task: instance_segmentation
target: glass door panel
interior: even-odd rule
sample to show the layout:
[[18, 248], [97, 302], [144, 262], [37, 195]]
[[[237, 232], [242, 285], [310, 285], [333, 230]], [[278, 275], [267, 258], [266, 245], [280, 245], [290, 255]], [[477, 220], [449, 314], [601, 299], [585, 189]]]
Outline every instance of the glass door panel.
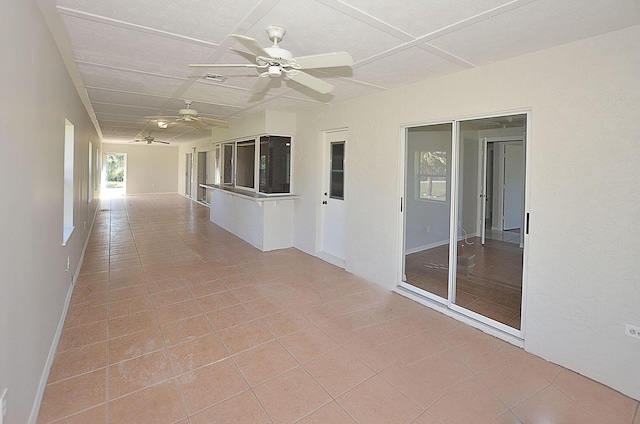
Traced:
[[451, 197], [452, 124], [450, 123], [409, 128], [406, 135], [405, 180], [404, 206], [405, 210], [404, 243], [404, 266], [403, 281], [438, 298], [444, 302], [449, 297], [448, 284]]
[[520, 330], [522, 289], [523, 247], [524, 174], [524, 130], [526, 126], [526, 114], [464, 121], [459, 122], [458, 138], [457, 209], [455, 293], [451, 300], [454, 304], [510, 327]]

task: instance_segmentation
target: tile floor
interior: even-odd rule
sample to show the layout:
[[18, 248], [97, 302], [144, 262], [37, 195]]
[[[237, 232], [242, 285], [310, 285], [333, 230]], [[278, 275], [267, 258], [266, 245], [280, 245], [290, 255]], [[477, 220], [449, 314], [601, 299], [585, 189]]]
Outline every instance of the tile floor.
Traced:
[[117, 198], [103, 202], [76, 286], [41, 407], [38, 423], [151, 423], [155, 424], [248, 423], [411, 423], [415, 424], [484, 423], [603, 423], [640, 424], [638, 402], [593, 381], [537, 357], [293, 249], [262, 253], [209, 222], [207, 208], [176, 195]]

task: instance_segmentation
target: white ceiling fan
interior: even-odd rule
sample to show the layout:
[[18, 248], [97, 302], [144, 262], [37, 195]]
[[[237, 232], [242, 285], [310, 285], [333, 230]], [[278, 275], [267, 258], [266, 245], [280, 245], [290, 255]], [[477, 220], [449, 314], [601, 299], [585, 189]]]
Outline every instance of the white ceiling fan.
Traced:
[[260, 93], [268, 90], [268, 85], [272, 78], [283, 78], [292, 80], [321, 94], [328, 94], [333, 90], [334, 86], [303, 71], [307, 69], [313, 69], [339, 67], [347, 67], [353, 65], [353, 59], [348, 52], [339, 52], [297, 57], [293, 57], [292, 53], [280, 47], [278, 43], [282, 40], [286, 32], [283, 27], [272, 25], [265, 30], [273, 43], [272, 47], [261, 47], [255, 39], [241, 35], [232, 34], [231, 36], [242, 44], [255, 55], [255, 64], [190, 64], [191, 67], [236, 67], [255, 68], [261, 71], [257, 80], [251, 88], [251, 92]]
[[128, 143], [134, 143], [145, 142], [149, 145], [153, 143], [169, 144], [171, 143], [163, 141], [155, 140], [155, 138], [149, 133], [144, 137], [141, 135], [134, 140]]
[[180, 109], [178, 112], [179, 116], [147, 116], [147, 118], [156, 123], [159, 128], [164, 129], [180, 124], [187, 124], [192, 125], [201, 130], [208, 130], [211, 126], [228, 127], [229, 123], [226, 121], [198, 116], [197, 110], [191, 108], [192, 101], [188, 100], [185, 100], [186, 108]]

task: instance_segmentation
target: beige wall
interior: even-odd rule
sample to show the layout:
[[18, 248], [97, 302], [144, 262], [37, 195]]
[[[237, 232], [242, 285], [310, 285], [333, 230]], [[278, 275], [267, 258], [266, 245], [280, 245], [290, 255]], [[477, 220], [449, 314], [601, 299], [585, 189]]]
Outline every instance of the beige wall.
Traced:
[[640, 220], [640, 192], [637, 188], [640, 152], [640, 77], [640, 26], [605, 35], [335, 105], [298, 114], [294, 180], [301, 198], [296, 205], [294, 246], [315, 255], [320, 225], [321, 131], [334, 128], [348, 127], [346, 197], [348, 202], [347, 223], [346, 269], [391, 289], [400, 281], [402, 220], [398, 203], [402, 192], [400, 149], [403, 125], [527, 109], [531, 109], [531, 168], [530, 191], [531, 234], [528, 240], [527, 282], [524, 304], [525, 349], [584, 374], [636, 398], [640, 398], [640, 372], [630, 372], [637, 369], [639, 342], [623, 334], [624, 322], [640, 325], [640, 296], [638, 247], [633, 225]]
[[[101, 145], [100, 140], [70, 78], [46, 24], [34, 1], [9, 0], [3, 2], [3, 12], [0, 16], [0, 50], [3, 56], [0, 75], [0, 117], [0, 143], [3, 161], [0, 171], [3, 199], [0, 203], [0, 214], [3, 226], [0, 239], [0, 391], [8, 387], [6, 423], [27, 423], [42, 394], [65, 306], [71, 291], [71, 276], [65, 271], [68, 256], [71, 264], [70, 272], [75, 275], [79, 267], [83, 251], [98, 203], [88, 199], [88, 150], [90, 141], [93, 147], [93, 158]], [[66, 246], [62, 246], [63, 210], [63, 167], [65, 118], [75, 125], [74, 180], [74, 231]]]
[[126, 153], [126, 190], [128, 194], [178, 193], [178, 146], [160, 146], [143, 144], [139, 145], [125, 144], [111, 144], [106, 142], [102, 145], [104, 153]]

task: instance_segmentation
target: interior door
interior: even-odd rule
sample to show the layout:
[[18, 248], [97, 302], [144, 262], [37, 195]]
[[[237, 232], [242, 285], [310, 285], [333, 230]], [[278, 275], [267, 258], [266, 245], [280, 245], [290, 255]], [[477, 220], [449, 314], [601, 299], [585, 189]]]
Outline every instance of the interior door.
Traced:
[[346, 173], [346, 145], [347, 135], [346, 131], [325, 133], [325, 140], [324, 181], [322, 199], [322, 231], [320, 255], [323, 259], [343, 268], [346, 255], [345, 241], [346, 219], [345, 179]]
[[524, 178], [524, 161], [525, 157], [524, 152], [524, 147], [522, 143], [515, 144], [509, 143], [503, 145], [504, 170], [503, 193], [503, 230], [508, 230], [521, 229], [523, 220]]
[[192, 180], [193, 166], [192, 153], [188, 153], [186, 156], [186, 160], [185, 169], [186, 167], [185, 176], [185, 196], [191, 198], [192, 196]]

